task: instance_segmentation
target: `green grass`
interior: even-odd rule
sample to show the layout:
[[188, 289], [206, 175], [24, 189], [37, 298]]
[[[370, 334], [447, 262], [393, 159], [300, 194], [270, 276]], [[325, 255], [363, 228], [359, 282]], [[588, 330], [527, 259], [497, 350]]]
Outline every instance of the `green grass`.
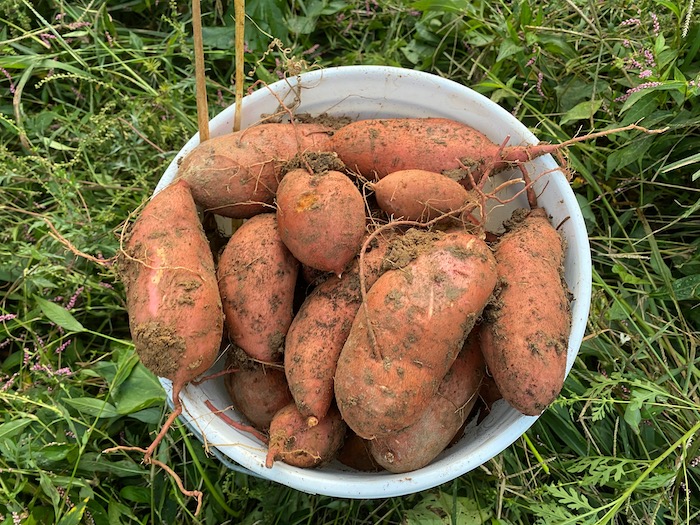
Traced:
[[[248, 1], [247, 54], [248, 83], [276, 81], [288, 58], [304, 59], [310, 68], [350, 64], [386, 64], [417, 68], [464, 83], [510, 110], [543, 141], [561, 141], [573, 136], [632, 123], [669, 130], [653, 137], [627, 132], [571, 147], [566, 154], [590, 236], [594, 269], [592, 304], [586, 337], [560, 398], [520, 440], [483, 466], [433, 490], [400, 498], [360, 501], [309, 495], [226, 469], [179, 424], [170, 431], [157, 456], [182, 477], [187, 487], [204, 490], [204, 510], [195, 519], [193, 501], [182, 497], [170, 476], [128, 454], [101, 455], [102, 450], [119, 444], [147, 446], [167, 414], [160, 383], [139, 364], [131, 345], [122, 289], [109, 262], [118, 251], [121, 228], [150, 195], [168, 163], [196, 129], [191, 27], [187, 3], [136, 1], [29, 2], [25, 0], [0, 0], [0, 400], [0, 513], [8, 523], [305, 523], [680, 524], [700, 522], [700, 408], [698, 356], [700, 302], [700, 16], [693, 1], [520, 1]], [[233, 100], [233, 2], [203, 2], [210, 113], [215, 114]], [[274, 36], [289, 50], [268, 49]], [[629, 92], [647, 81], [649, 88]]]

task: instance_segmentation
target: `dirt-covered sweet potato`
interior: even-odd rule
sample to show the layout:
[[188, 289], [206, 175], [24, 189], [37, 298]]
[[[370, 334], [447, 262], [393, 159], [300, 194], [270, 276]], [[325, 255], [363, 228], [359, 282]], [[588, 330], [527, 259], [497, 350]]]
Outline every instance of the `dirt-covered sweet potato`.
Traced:
[[368, 179], [381, 178], [392, 172], [407, 169], [421, 169], [439, 173], [445, 173], [469, 187], [472, 178], [476, 183], [490, 170], [498, 171], [514, 164], [526, 162], [536, 157], [555, 152], [569, 143], [539, 144], [527, 146], [508, 145], [504, 147], [491, 141], [481, 132], [463, 123], [444, 118], [392, 118], [360, 120], [349, 124], [339, 129], [332, 138], [332, 148], [349, 169], [357, 171]]
[[299, 168], [287, 173], [278, 187], [276, 199], [277, 205], [277, 218], [281, 237], [285, 244], [299, 261], [311, 267], [340, 275], [350, 261], [357, 255], [366, 232], [365, 205], [363, 197], [352, 181], [343, 173], [333, 170], [315, 173]]
[[315, 425], [309, 426], [306, 418], [299, 413], [295, 404], [291, 403], [276, 413], [270, 425], [270, 436], [268, 453], [266, 459], [266, 467], [271, 468], [276, 460], [293, 466], [308, 468], [320, 466], [334, 459], [343, 442], [346, 429], [346, 425], [341, 418], [337, 408], [333, 407], [329, 410], [326, 416]]
[[417, 169], [409, 169], [390, 173], [372, 185], [378, 205], [385, 212], [393, 217], [408, 220], [426, 222], [448, 212], [458, 210], [471, 200], [469, 192], [459, 183], [439, 173]]
[[245, 222], [230, 238], [220, 258], [217, 273], [228, 333], [231, 340], [251, 357], [262, 362], [281, 362], [286, 333], [292, 321], [294, 296], [299, 264], [286, 247], [280, 237], [274, 213], [256, 215]]
[[373, 439], [370, 443], [370, 451], [376, 462], [390, 472], [399, 473], [413, 471], [425, 466], [435, 459], [448, 445], [467, 419], [478, 398], [478, 392], [484, 373], [484, 361], [476, 335], [472, 332], [460, 353], [440, 385], [438, 391], [419, 419], [407, 428], [382, 438]]
[[485, 313], [480, 335], [482, 348], [488, 369], [505, 400], [522, 413], [529, 415], [538, 415], [557, 397], [563, 385], [566, 369], [568, 341], [571, 320], [569, 292], [563, 279], [563, 239], [550, 223], [545, 211], [538, 208], [528, 213], [517, 212], [508, 224], [509, 229], [500, 239], [495, 249], [500, 286], [494, 302]]
[[369, 439], [385, 436], [411, 425], [431, 401], [490, 297], [496, 283], [496, 264], [490, 249], [482, 240], [464, 231], [445, 234], [436, 233], [438, 240], [431, 239], [415, 259], [402, 268], [386, 271], [367, 292], [365, 304], [359, 310], [338, 361], [335, 378], [335, 396], [344, 420], [359, 436]]
[[[319, 419], [324, 417], [333, 400], [333, 380], [337, 360], [347, 337], [362, 300], [358, 258], [341, 277], [331, 276], [317, 286], [305, 300], [290, 326], [285, 343], [285, 371], [291, 392], [302, 415]], [[368, 289], [379, 276], [388, 241], [379, 236], [365, 253], [363, 260], [365, 285]]]
[[[136, 350], [143, 364], [155, 374], [173, 381], [174, 415], [181, 412], [179, 395], [184, 385], [206, 371], [215, 361], [221, 344], [223, 331], [223, 312], [216, 279], [213, 258], [188, 186], [184, 181], [178, 181], [166, 187], [151, 199], [139, 215], [125, 241], [123, 252], [119, 258], [119, 274], [125, 286], [130, 328]], [[174, 418], [173, 415], [148, 451], [147, 458]]]
[[212, 138], [196, 147], [182, 160], [177, 175], [191, 185], [195, 202], [206, 210], [217, 214], [234, 218], [248, 218], [260, 213], [274, 211], [273, 201], [285, 164], [298, 153], [328, 151], [330, 147], [330, 134], [332, 130], [322, 125], [310, 123], [268, 123]]
[[281, 409], [289, 404], [292, 400], [284, 372], [281, 368], [260, 364], [253, 361], [238, 358], [227, 360], [227, 369], [231, 371], [224, 376], [224, 384], [235, 408], [240, 414], [244, 416], [253, 427], [261, 431], [267, 431], [274, 415]]

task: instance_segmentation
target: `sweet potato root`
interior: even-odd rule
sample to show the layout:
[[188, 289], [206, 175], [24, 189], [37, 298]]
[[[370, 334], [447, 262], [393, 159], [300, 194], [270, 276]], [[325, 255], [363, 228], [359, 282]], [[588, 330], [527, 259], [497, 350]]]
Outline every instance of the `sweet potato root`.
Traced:
[[287, 173], [280, 184], [277, 193], [277, 217], [281, 239], [299, 261], [313, 268], [334, 273], [340, 275], [347, 265], [357, 254], [366, 231], [364, 201], [359, 191], [348, 177], [340, 172], [332, 170], [313, 174], [305, 169], [296, 169]]
[[463, 180], [465, 185], [470, 181], [468, 172], [477, 183], [488, 170], [501, 170], [510, 164], [526, 162], [536, 157], [557, 151], [563, 144], [540, 144], [533, 146], [507, 146], [503, 148], [489, 140], [484, 134], [463, 123], [443, 118], [398, 118], [394, 119], [373, 119], [356, 121], [338, 130], [332, 138], [332, 147], [349, 169], [357, 171], [367, 178], [381, 178], [395, 171], [410, 169], [420, 169], [440, 173], [448, 173], [456, 180]]
[[496, 283], [496, 263], [488, 246], [478, 238], [462, 231], [441, 235], [439, 239], [428, 244], [423, 252], [403, 268], [386, 271], [367, 292], [365, 302], [356, 317], [338, 362], [335, 378], [335, 393], [339, 408], [347, 424], [361, 437], [371, 439], [388, 435], [412, 424], [433, 398], [443, 378], [451, 366], [491, 295]]
[[278, 368], [264, 365], [248, 360], [243, 362], [239, 359], [227, 361], [227, 368], [234, 371], [224, 376], [225, 386], [237, 411], [244, 416], [253, 427], [261, 431], [267, 431], [274, 415], [281, 409], [293, 401], [287, 383], [284, 371]]
[[484, 373], [484, 361], [476, 334], [472, 332], [460, 353], [442, 382], [437, 393], [418, 420], [408, 427], [383, 438], [378, 438], [370, 442], [370, 451], [376, 462], [390, 472], [399, 473], [412, 471], [426, 466], [445, 449], [465, 422], [478, 398], [478, 392]]
[[285, 336], [292, 321], [293, 313], [292, 309], [299, 264], [280, 239], [275, 214], [269, 213], [255, 216], [245, 222], [230, 238], [220, 258], [217, 273], [228, 333], [231, 340], [252, 358], [264, 362], [278, 362], [282, 360]]
[[[351, 268], [340, 277], [332, 276], [317, 286], [307, 298], [296, 315], [289, 329], [285, 343], [285, 371], [291, 391], [300, 413], [306, 417], [323, 418], [333, 401], [333, 380], [337, 360], [347, 337], [362, 300], [360, 288], [359, 262], [356, 258]], [[367, 286], [371, 286], [380, 274], [383, 257], [386, 251], [387, 241], [380, 237], [373, 249], [367, 251], [364, 260], [364, 273]]]
[[187, 183], [179, 181], [168, 186], [152, 198], [133, 225], [119, 259], [119, 272], [125, 286], [130, 328], [137, 353], [145, 366], [155, 374], [173, 380], [173, 414], [147, 452], [147, 459], [176, 416], [181, 412], [180, 393], [184, 385], [211, 367], [217, 357], [223, 334], [223, 313], [216, 280], [213, 257], [203, 230]]
[[307, 419], [298, 412], [295, 404], [291, 403], [276, 413], [270, 426], [270, 436], [268, 453], [266, 459], [266, 467], [271, 468], [275, 461], [281, 461], [293, 466], [307, 468], [320, 466], [334, 459], [343, 443], [346, 427], [337, 409], [333, 407], [329, 410], [326, 416], [313, 426], [307, 425]]
[[563, 252], [562, 239], [550, 223], [544, 209], [538, 208], [524, 216], [516, 215], [509, 223], [509, 230], [500, 239], [495, 250], [500, 286], [496, 299], [485, 314], [480, 336], [482, 348], [487, 366], [505, 400], [525, 415], [539, 415], [556, 397], [562, 388], [565, 376], [568, 340], [571, 320], [568, 290], [562, 276]]
[[407, 220], [426, 222], [448, 212], [460, 209], [470, 200], [470, 194], [464, 187], [457, 182], [439, 173], [417, 169], [410, 169], [390, 173], [372, 185], [379, 207], [389, 215]]
[[283, 166], [297, 154], [309, 151], [328, 151], [330, 147], [330, 137], [331, 129], [319, 124], [285, 123], [270, 123], [251, 127], [240, 131], [213, 138], [199, 145], [183, 159], [177, 174], [191, 185], [195, 202], [206, 210], [217, 214], [234, 218], [248, 218], [260, 213], [273, 211], [274, 196], [281, 178]]

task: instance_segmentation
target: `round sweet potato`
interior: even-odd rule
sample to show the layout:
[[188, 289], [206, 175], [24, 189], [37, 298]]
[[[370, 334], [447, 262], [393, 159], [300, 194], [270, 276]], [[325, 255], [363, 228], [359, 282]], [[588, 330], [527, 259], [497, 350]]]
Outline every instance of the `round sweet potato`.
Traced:
[[347, 265], [357, 254], [366, 232], [364, 201], [359, 191], [348, 177], [342, 173], [334, 170], [313, 174], [304, 169], [296, 169], [287, 173], [277, 189], [277, 218], [281, 237], [284, 243], [299, 261], [313, 268], [334, 273], [340, 275]]
[[396, 218], [402, 218], [406, 220], [426, 222], [446, 213], [462, 208], [470, 199], [470, 194], [461, 184], [439, 173], [416, 169], [410, 169], [390, 173], [372, 185], [379, 207], [388, 214]]
[[254, 126], [237, 132], [215, 137], [200, 144], [183, 159], [177, 174], [191, 185], [195, 202], [207, 211], [233, 218], [248, 218], [260, 213], [274, 211], [273, 201], [285, 164], [299, 153], [329, 151], [331, 129], [319, 124], [307, 123], [271, 123]]
[[518, 410], [527, 415], [538, 415], [557, 397], [563, 385], [566, 368], [568, 339], [571, 321], [569, 293], [562, 276], [563, 254], [562, 239], [550, 223], [545, 211], [539, 208], [523, 216], [522, 210], [509, 223], [509, 230], [500, 239], [495, 250], [500, 286], [495, 300], [485, 314], [480, 336], [482, 348], [488, 369], [505, 400]]
[[285, 337], [292, 321], [294, 296], [299, 264], [280, 239], [275, 214], [258, 215], [246, 221], [230, 238], [220, 258], [217, 273], [228, 333], [231, 340], [252, 358], [264, 362], [279, 362], [282, 358]]
[[455, 232], [442, 235], [405, 267], [385, 272], [370, 289], [356, 317], [338, 362], [335, 378], [335, 396], [345, 422], [361, 437], [371, 439], [388, 435], [412, 424], [431, 401], [490, 297], [496, 283], [496, 263], [488, 246], [477, 237], [463, 232]]
[[295, 404], [291, 403], [276, 413], [270, 425], [270, 436], [268, 453], [266, 459], [266, 467], [271, 468], [275, 461], [281, 461], [293, 466], [307, 468], [320, 466], [334, 459], [343, 443], [346, 427], [337, 409], [333, 407], [329, 410], [326, 416], [313, 426], [307, 425], [307, 419], [298, 412]]

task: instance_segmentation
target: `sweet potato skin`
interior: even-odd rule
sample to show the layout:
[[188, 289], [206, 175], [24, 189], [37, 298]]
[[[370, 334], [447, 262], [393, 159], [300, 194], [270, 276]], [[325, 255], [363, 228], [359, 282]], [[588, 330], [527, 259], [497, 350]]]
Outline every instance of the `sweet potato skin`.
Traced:
[[299, 264], [282, 242], [278, 230], [275, 214], [269, 213], [255, 216], [248, 220], [232, 235], [220, 257], [217, 273], [228, 333], [231, 340], [251, 357], [262, 362], [281, 362], [285, 336], [292, 321], [294, 296]]
[[418, 169], [409, 169], [390, 173], [372, 185], [379, 207], [389, 215], [407, 220], [426, 222], [448, 212], [460, 209], [470, 200], [470, 194], [461, 184], [439, 173]]
[[500, 286], [496, 299], [485, 314], [480, 334], [482, 349], [488, 368], [504, 399], [523, 414], [538, 415], [557, 397], [563, 385], [566, 367], [568, 339], [571, 321], [569, 294], [562, 277], [563, 252], [562, 239], [550, 223], [544, 210], [538, 207], [514, 225], [501, 237], [495, 250]]
[[313, 174], [304, 169], [296, 169], [287, 173], [280, 184], [277, 193], [277, 218], [282, 240], [289, 249], [300, 262], [314, 268], [339, 275], [358, 252], [366, 231], [364, 201], [359, 191], [350, 179], [342, 173], [334, 170]]
[[[430, 402], [491, 295], [496, 283], [496, 263], [488, 246], [478, 238], [464, 232], [448, 233], [404, 268], [385, 272], [370, 289], [353, 325], [338, 362], [335, 378], [335, 392], [337, 403], [345, 421], [358, 435], [366, 439], [380, 438], [409, 426]], [[373, 329], [368, 330], [368, 319]]]
[[[301, 414], [307, 417], [323, 418], [333, 401], [333, 380], [337, 361], [362, 300], [359, 271], [359, 262], [357, 258], [350, 267], [341, 277], [331, 276], [313, 290], [294, 317], [285, 341], [285, 373], [294, 399]], [[380, 237], [363, 258], [365, 285], [368, 289], [380, 275], [383, 259], [389, 241]]]
[[271, 123], [254, 126], [237, 132], [215, 137], [199, 145], [183, 159], [177, 174], [191, 185], [195, 202], [206, 210], [221, 215], [234, 218], [248, 218], [260, 213], [272, 211], [275, 192], [282, 177], [282, 167], [298, 153], [310, 151], [327, 151], [330, 147], [330, 129], [321, 125], [309, 123]]
[[486, 165], [498, 152], [498, 147], [483, 134], [465, 124], [444, 118], [396, 118], [392, 119], [372, 119], [356, 121], [341, 128], [333, 135], [332, 146], [349, 169], [357, 171], [369, 179], [380, 179], [395, 171], [410, 169], [420, 169], [438, 173], [454, 170], [463, 170], [462, 178], [466, 176], [465, 166], [473, 171], [477, 182]]
[[267, 431], [274, 415], [281, 409], [291, 403], [292, 399], [283, 370], [258, 364], [251, 364], [228, 374], [224, 378], [225, 387], [237, 411], [245, 417], [254, 428], [261, 431]]
[[216, 282], [213, 258], [188, 186], [184, 181], [177, 181], [166, 187], [150, 200], [132, 227], [119, 260], [119, 272], [125, 286], [130, 328], [137, 353], [145, 366], [155, 374], [172, 380], [176, 399], [182, 386], [210, 368], [218, 355], [223, 333], [223, 312]]
[[307, 425], [307, 419], [298, 412], [295, 404], [291, 403], [276, 413], [270, 425], [270, 436], [268, 453], [266, 459], [266, 467], [271, 468], [275, 461], [282, 461], [290, 465], [304, 468], [308, 468], [320, 466], [334, 459], [344, 440], [346, 426], [336, 408], [332, 407], [328, 412], [326, 416], [313, 426]]
[[399, 473], [412, 471], [426, 466], [446, 448], [465, 422], [478, 398], [478, 393], [485, 371], [484, 361], [476, 334], [472, 332], [460, 353], [440, 385], [437, 393], [418, 420], [407, 428], [383, 438], [378, 438], [370, 442], [370, 451], [376, 462], [390, 472]]

